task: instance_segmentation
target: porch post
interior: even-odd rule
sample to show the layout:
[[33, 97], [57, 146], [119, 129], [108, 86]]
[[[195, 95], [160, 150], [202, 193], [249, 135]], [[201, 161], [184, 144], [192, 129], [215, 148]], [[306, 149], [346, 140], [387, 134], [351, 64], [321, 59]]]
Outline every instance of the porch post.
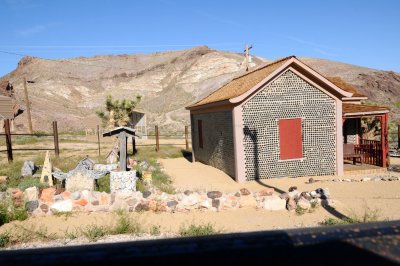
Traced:
[[383, 115], [382, 115], [380, 121], [381, 119], [381, 141], [382, 159], [382, 167], [387, 167], [388, 146], [388, 115], [387, 113]]
[[336, 166], [337, 176], [343, 176], [344, 174], [343, 149], [344, 138], [343, 131], [343, 127], [346, 120], [346, 119], [343, 115], [342, 102], [340, 99], [336, 99], [336, 126], [337, 130], [336, 135]]

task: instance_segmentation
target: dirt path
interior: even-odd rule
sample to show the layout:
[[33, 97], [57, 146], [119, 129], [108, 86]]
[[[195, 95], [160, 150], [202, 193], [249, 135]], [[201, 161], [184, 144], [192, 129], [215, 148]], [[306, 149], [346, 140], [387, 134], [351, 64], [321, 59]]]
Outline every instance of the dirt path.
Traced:
[[[341, 213], [348, 215], [355, 213], [361, 216], [368, 208], [372, 210], [379, 210], [379, 214], [382, 218], [393, 219], [400, 219], [400, 181], [386, 182], [388, 181], [352, 182], [336, 182], [330, 181], [335, 177], [315, 177], [316, 182], [312, 184], [308, 184], [308, 177], [292, 178], [266, 179], [258, 181], [249, 181], [241, 184], [237, 183], [230, 177], [223, 172], [215, 168], [197, 162], [193, 164], [182, 157], [177, 159], [165, 159], [161, 161], [166, 171], [173, 179], [173, 184], [177, 189], [208, 190], [219, 190], [223, 192], [230, 192], [237, 191], [241, 188], [245, 187], [253, 191], [258, 191], [266, 187], [273, 187], [278, 192], [287, 192], [291, 186], [295, 186], [301, 191], [310, 191], [319, 188], [328, 188], [331, 194], [338, 202], [336, 209]], [[353, 176], [357, 179], [361, 179], [364, 176]], [[400, 173], [394, 174], [400, 177]], [[328, 211], [324, 210], [328, 215]], [[348, 178], [353, 178], [349, 175]]]

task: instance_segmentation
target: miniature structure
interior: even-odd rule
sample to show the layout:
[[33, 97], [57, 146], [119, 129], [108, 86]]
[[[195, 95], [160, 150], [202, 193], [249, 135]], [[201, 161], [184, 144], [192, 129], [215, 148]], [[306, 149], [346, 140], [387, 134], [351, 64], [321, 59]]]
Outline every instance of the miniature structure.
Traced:
[[118, 141], [117, 141], [114, 146], [112, 150], [106, 155], [106, 160], [108, 164], [113, 164], [117, 163], [119, 159], [119, 154], [118, 156], [119, 150], [118, 145]]
[[95, 179], [96, 180], [103, 177], [109, 173], [109, 171], [101, 169], [99, 170], [93, 170], [95, 164], [93, 160], [92, 161], [87, 155], [86, 158], [82, 159], [77, 165], [75, 169], [72, 170], [67, 173], [65, 173], [58, 171], [53, 172], [53, 176], [57, 179], [61, 181], [65, 182], [65, 187], [67, 191], [93, 190], [94, 190]]
[[55, 184], [53, 184], [52, 169], [52, 164], [50, 160], [50, 155], [48, 150], [46, 153], [45, 159], [42, 170], [40, 181], [42, 183], [44, 183], [51, 187]]
[[113, 192], [119, 191], [120, 192], [127, 192], [136, 191], [136, 182], [137, 178], [136, 175], [136, 171], [132, 170], [133, 171], [127, 171], [128, 160], [127, 159], [127, 138], [130, 137], [135, 138], [135, 130], [131, 128], [127, 127], [119, 127], [104, 133], [102, 137], [111, 136], [117, 136], [119, 141], [119, 147], [120, 155], [119, 153], [120, 163], [120, 167], [119, 171], [115, 170], [110, 172], [110, 191]]
[[[363, 162], [385, 167], [388, 147], [387, 139], [388, 109], [384, 107], [362, 105], [361, 100], [368, 99], [339, 78], [325, 78], [295, 57], [291, 56], [274, 62], [233, 79], [233, 80], [203, 99], [187, 107], [191, 115], [193, 159], [213, 166], [227, 173], [239, 182], [263, 178], [332, 175], [343, 175], [344, 170], [343, 143], [355, 143], [355, 153], [363, 153]], [[360, 128], [360, 118], [366, 116], [380, 117], [381, 125], [381, 141], [363, 140], [358, 133], [353, 137], [350, 124]], [[369, 161], [371, 157], [376, 159]]]
[[140, 138], [144, 139], [147, 139], [147, 123], [146, 114], [143, 112], [138, 111], [134, 111], [131, 116], [130, 118], [130, 122], [129, 123], [131, 127], [135, 129], [136, 136], [137, 135], [141, 135], [144, 136]]
[[125, 171], [127, 170], [127, 138], [130, 137], [135, 137], [135, 130], [131, 128], [127, 127], [118, 127], [110, 131], [103, 133], [103, 137], [112, 136], [117, 136], [119, 141], [119, 146], [120, 156], [119, 154], [120, 162], [120, 170]]

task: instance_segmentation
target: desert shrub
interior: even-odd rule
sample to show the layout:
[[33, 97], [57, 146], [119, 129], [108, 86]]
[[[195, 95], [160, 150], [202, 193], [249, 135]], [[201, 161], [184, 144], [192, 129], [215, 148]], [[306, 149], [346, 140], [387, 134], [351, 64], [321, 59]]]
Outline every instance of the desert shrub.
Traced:
[[180, 228], [179, 233], [181, 236], [189, 237], [194, 236], [202, 236], [211, 235], [219, 233], [219, 231], [214, 228], [212, 224], [208, 223], [208, 224], [201, 225], [197, 225], [191, 224], [190, 226], [186, 227], [182, 227]]
[[160, 170], [158, 166], [155, 171], [152, 172], [152, 181], [153, 185], [160, 189], [162, 191], [169, 194], [175, 194], [175, 189], [173, 188], [171, 178], [165, 173]]
[[27, 219], [28, 218], [28, 214], [24, 207], [16, 207], [11, 200], [7, 200], [0, 203], [0, 226], [6, 223], [16, 220], [22, 221]]
[[118, 218], [116, 224], [112, 229], [111, 234], [131, 234], [135, 235], [139, 234], [143, 232], [142, 227], [140, 223], [132, 219], [126, 212], [120, 211], [121, 212], [117, 212]]
[[110, 230], [108, 227], [96, 225], [97, 224], [91, 224], [81, 230], [81, 234], [86, 237], [89, 241], [94, 242], [98, 240], [99, 238], [103, 237], [108, 234], [109, 234]]
[[0, 233], [0, 248], [6, 247], [10, 242], [10, 235], [7, 233]]
[[4, 176], [8, 176], [9, 180], [8, 178], [7, 184], [11, 187], [14, 186], [16, 188], [20, 181], [21, 171], [21, 170], [23, 163], [23, 161], [14, 161], [11, 163], [6, 163], [0, 164], [0, 175]]
[[110, 176], [108, 173], [107, 175], [101, 178], [96, 180], [97, 184], [97, 190], [101, 192], [105, 192], [110, 193]]
[[383, 220], [380, 216], [380, 211], [377, 209], [371, 209], [368, 207], [366, 207], [362, 215], [358, 215], [353, 212], [353, 214], [348, 217], [342, 218], [344, 219], [329, 218], [320, 223], [322, 225], [330, 226], [335, 225], [352, 224], [365, 223], [375, 222]]
[[70, 240], [71, 240], [75, 239], [79, 237], [80, 233], [78, 230], [72, 231], [70, 231], [66, 230], [64, 234], [64, 238]]
[[300, 216], [305, 214], [307, 211], [307, 210], [302, 208], [299, 206], [297, 206], [295, 210], [296, 214], [296, 215]]
[[6, 191], [8, 187], [7, 188], [7, 184], [3, 184], [5, 183], [1, 184], [0, 185], [0, 192], [5, 192]]
[[30, 187], [36, 187], [39, 189], [47, 188], [48, 186], [47, 184], [43, 183], [41, 183], [39, 178], [31, 177], [24, 177], [26, 178], [21, 178], [18, 187], [19, 188], [22, 190], [24, 190]]
[[161, 234], [161, 227], [158, 225], [153, 225], [150, 229], [150, 235], [153, 235], [157, 236]]

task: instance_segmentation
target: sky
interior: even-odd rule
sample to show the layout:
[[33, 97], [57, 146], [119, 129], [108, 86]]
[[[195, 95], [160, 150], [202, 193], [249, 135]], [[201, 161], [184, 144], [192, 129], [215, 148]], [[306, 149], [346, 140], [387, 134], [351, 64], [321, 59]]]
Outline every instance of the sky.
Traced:
[[23, 55], [27, 55], [50, 59], [64, 58], [105, 54], [129, 54], [186, 49], [200, 45], [206, 45], [215, 49], [242, 53], [246, 43], [253, 44], [251, 54], [270, 59], [274, 59], [291, 55], [322, 58], [378, 69], [400, 72], [400, 1], [396, 0], [358, 0], [326, 0], [246, 1], [223, 1], [137, 0], [0, 0], [0, 77], [16, 68], [18, 62]]

